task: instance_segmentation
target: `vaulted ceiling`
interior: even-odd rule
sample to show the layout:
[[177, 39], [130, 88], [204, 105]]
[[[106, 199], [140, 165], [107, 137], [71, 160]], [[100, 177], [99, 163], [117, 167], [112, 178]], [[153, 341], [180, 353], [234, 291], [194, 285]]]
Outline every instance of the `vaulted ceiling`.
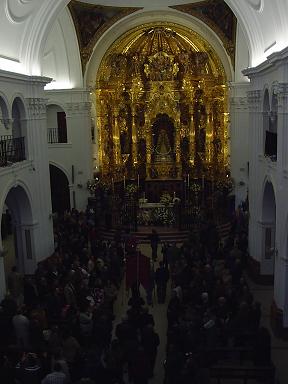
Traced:
[[[2, 0], [0, 6], [0, 68], [30, 74], [41, 74], [40, 59], [47, 37], [59, 13], [69, 4], [70, 0]], [[234, 13], [245, 35], [250, 54], [250, 65], [254, 66], [264, 61], [269, 55], [286, 47], [288, 39], [288, 2], [284, 0], [224, 0]], [[161, 17], [165, 20], [165, 12], [173, 12], [179, 17], [180, 13], [188, 12], [194, 17], [195, 10], [200, 9], [202, 1], [188, 0], [81, 0], [85, 3], [104, 6], [140, 8], [130, 15], [125, 15], [125, 20], [131, 19], [137, 15], [145, 13], [152, 15], [154, 11], [160, 10]], [[206, 0], [207, 8], [212, 9], [216, 1]], [[202, 17], [210, 17], [207, 13], [202, 13]]]

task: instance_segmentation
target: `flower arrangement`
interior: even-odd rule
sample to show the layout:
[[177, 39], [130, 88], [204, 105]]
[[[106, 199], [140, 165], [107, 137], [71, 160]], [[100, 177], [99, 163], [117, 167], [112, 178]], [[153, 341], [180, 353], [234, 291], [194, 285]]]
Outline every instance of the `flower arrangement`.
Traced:
[[95, 194], [96, 191], [100, 189], [107, 192], [110, 188], [109, 184], [108, 184], [103, 181], [100, 181], [97, 177], [96, 179], [88, 180], [86, 186], [87, 184], [87, 189], [90, 191], [91, 195]]
[[90, 192], [91, 194], [95, 193], [95, 192], [97, 189], [99, 184], [99, 180], [94, 179], [92, 180], [88, 180], [87, 183], [87, 188]]
[[168, 207], [160, 207], [153, 210], [154, 222], [157, 224], [171, 225], [175, 223], [175, 216], [173, 210]]
[[173, 199], [171, 195], [167, 192], [163, 192], [163, 193], [160, 198], [160, 203], [161, 203], [165, 205], [170, 205], [168, 204], [172, 203]]
[[227, 194], [231, 192], [233, 188], [234, 184], [234, 182], [232, 178], [228, 177], [225, 178], [221, 180], [218, 180], [216, 184], [217, 189], [224, 193], [228, 193]]
[[189, 187], [189, 191], [190, 190], [196, 193], [201, 191], [201, 189], [200, 185], [196, 182], [192, 182]]
[[126, 193], [129, 193], [127, 194], [131, 195], [137, 192], [138, 188], [135, 184], [128, 184], [125, 189]]

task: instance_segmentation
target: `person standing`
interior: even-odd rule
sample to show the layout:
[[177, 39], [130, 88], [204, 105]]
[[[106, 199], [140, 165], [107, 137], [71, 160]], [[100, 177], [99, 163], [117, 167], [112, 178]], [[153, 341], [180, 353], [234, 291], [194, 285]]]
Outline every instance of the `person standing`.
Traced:
[[16, 336], [17, 344], [20, 348], [27, 349], [30, 347], [29, 332], [30, 322], [28, 318], [24, 315], [23, 311], [24, 310], [20, 307], [17, 312], [18, 313], [14, 315], [12, 319], [12, 323], [14, 328], [14, 331]]
[[155, 276], [155, 280], [157, 288], [158, 303], [160, 304], [165, 302], [166, 295], [166, 291], [167, 283], [169, 279], [169, 273], [168, 269], [164, 267], [162, 260], [159, 264], [159, 268], [156, 271]]
[[23, 305], [24, 299], [24, 279], [22, 274], [17, 271], [17, 267], [13, 266], [9, 275], [8, 276], [8, 288], [10, 292], [12, 298], [14, 299], [18, 306], [19, 306]]
[[160, 343], [159, 335], [154, 331], [153, 326], [152, 324], [148, 324], [142, 331], [141, 340], [142, 338], [142, 344], [144, 351], [148, 357], [149, 361], [149, 377], [152, 378], [154, 373], [154, 368], [157, 355], [157, 350]]
[[67, 379], [66, 376], [62, 370], [61, 366], [59, 362], [56, 362], [54, 366], [53, 372], [47, 374], [41, 382], [41, 384], [65, 384], [67, 383]]
[[159, 236], [156, 230], [154, 229], [152, 229], [152, 233], [149, 236], [150, 243], [152, 251], [152, 258], [154, 262], [157, 260], [158, 243], [160, 242]]

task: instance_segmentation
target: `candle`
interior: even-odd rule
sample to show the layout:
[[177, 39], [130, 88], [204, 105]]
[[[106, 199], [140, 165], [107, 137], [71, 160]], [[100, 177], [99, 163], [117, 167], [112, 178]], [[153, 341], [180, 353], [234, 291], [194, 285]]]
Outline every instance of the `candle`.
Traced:
[[125, 174], [124, 176], [123, 182], [124, 190], [126, 187], [126, 183]]
[[188, 186], [189, 189], [190, 183], [190, 175], [189, 173], [187, 178], [188, 178], [187, 182]]
[[112, 191], [114, 194], [114, 180], [112, 176]]
[[204, 179], [205, 181], [205, 178], [203, 174], [202, 176], [202, 190], [204, 190], [205, 183]]
[[137, 174], [137, 184], [139, 190], [140, 185], [140, 181], [139, 174]]

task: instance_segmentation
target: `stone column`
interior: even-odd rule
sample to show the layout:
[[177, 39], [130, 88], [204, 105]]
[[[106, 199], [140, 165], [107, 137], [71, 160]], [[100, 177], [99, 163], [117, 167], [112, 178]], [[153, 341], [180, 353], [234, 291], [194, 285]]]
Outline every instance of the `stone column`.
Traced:
[[[92, 179], [92, 150], [91, 127], [91, 114], [90, 116], [91, 104], [89, 101], [89, 92], [84, 91], [79, 95], [75, 96], [75, 101], [65, 104], [66, 110], [67, 131], [68, 129], [72, 145], [72, 152], [73, 158], [77, 160], [76, 164], [71, 163], [74, 165], [74, 192], [72, 189], [72, 196], [75, 191], [75, 201], [76, 209], [83, 210], [86, 208], [89, 192], [86, 187], [87, 181]], [[71, 201], [71, 205], [73, 205], [73, 201]]]
[[2, 301], [3, 300], [6, 293], [6, 282], [4, 264], [4, 254], [1, 242], [1, 238], [0, 240], [0, 301]]
[[250, 211], [249, 234], [249, 252], [252, 259], [259, 264], [261, 264], [262, 256], [261, 252], [262, 248], [262, 231], [260, 226], [259, 228], [259, 221], [263, 220], [260, 215], [262, 211], [262, 181], [259, 180], [259, 155], [262, 151], [263, 135], [262, 125], [261, 90], [252, 90], [248, 92], [249, 118], [249, 146], [248, 150], [249, 156], [249, 203]]
[[274, 86], [273, 91], [277, 96], [278, 101], [277, 140], [277, 182], [276, 205], [276, 251], [275, 258], [274, 281], [274, 304], [277, 309], [278, 319], [273, 317], [271, 322], [276, 321], [276, 332], [280, 332], [280, 336], [284, 332], [288, 336], [288, 224], [287, 196], [288, 192], [288, 174], [287, 170], [288, 164], [287, 154], [288, 140], [287, 126], [288, 126], [288, 83], [281, 83]]
[[48, 155], [47, 134], [46, 105], [46, 100], [42, 96], [44, 83], [36, 80], [31, 85], [31, 97], [26, 98], [26, 103], [28, 111], [27, 122], [27, 157], [34, 162], [35, 166], [33, 172], [34, 197], [30, 200], [32, 204], [33, 222], [25, 224], [30, 225], [31, 242], [31, 246], [33, 254], [30, 262], [29, 273], [31, 273], [37, 262], [51, 255], [54, 251], [53, 223], [50, 216], [52, 212], [51, 201], [50, 179]]
[[[249, 155], [249, 108], [247, 96], [247, 91], [251, 84], [247, 82], [245, 83], [231, 83], [230, 88], [230, 155], [231, 175], [235, 182], [235, 206], [237, 207], [240, 203], [246, 199], [248, 188], [248, 177]], [[238, 151], [240, 147], [242, 151]]]

